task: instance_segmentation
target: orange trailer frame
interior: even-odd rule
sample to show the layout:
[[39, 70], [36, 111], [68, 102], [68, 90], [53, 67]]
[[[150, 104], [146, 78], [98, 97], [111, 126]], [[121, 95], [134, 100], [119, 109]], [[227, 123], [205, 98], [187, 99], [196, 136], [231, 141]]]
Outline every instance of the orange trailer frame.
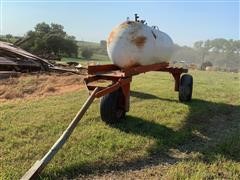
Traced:
[[[130, 84], [132, 80], [132, 76], [151, 71], [155, 71], [168, 72], [172, 75], [175, 81], [174, 91], [179, 91], [180, 78], [182, 73], [187, 73], [188, 69], [169, 66], [169, 63], [157, 63], [159, 64], [145, 65], [138, 66], [122, 69], [117, 66], [112, 64], [100, 65], [96, 65], [88, 66], [88, 77], [84, 79], [85, 84], [89, 92], [93, 90], [98, 86], [99, 90], [95, 95], [96, 98], [99, 98], [115, 91], [121, 88], [122, 91], [124, 96], [122, 102], [125, 104], [122, 104], [126, 112], [130, 111], [129, 110], [130, 104], [129, 105], [130, 99]], [[100, 80], [112, 81], [112, 83], [108, 86], [102, 87], [92, 83], [99, 81]]]

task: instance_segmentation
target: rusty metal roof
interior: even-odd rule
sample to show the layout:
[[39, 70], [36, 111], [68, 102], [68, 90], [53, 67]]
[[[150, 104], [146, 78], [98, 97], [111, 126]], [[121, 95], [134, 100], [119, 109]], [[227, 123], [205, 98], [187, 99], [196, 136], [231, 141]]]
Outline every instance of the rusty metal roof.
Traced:
[[30, 67], [38, 67], [40, 71], [41, 70], [48, 70], [49, 68], [54, 66], [46, 60], [41, 58], [26, 51], [10, 43], [0, 41], [0, 64], [2, 67], [7, 66], [17, 66], [21, 68], [21, 66], [32, 68]]
[[66, 72], [79, 73], [79, 71], [75, 69], [67, 69], [56, 66], [50, 63], [46, 60], [30, 53], [10, 43], [0, 41], [0, 70], [1, 72], [6, 71], [18, 71], [22, 72], [35, 71], [49, 71]]
[[[28, 59], [39, 60], [40, 60], [50, 65], [51, 65], [48, 61], [44, 59], [30, 53], [24, 50], [19, 47], [13, 45], [13, 44], [5, 42], [0, 41], [0, 52], [2, 51], [7, 53], [7, 51], [9, 55], [11, 53], [16, 55], [17, 56], [21, 56]], [[1, 53], [0, 55], [1, 57]]]
[[20, 59], [12, 58], [0, 57], [0, 65], [5, 65], [20, 66], [30, 66], [39, 67], [39, 68], [41, 67], [40, 64], [32, 60]]

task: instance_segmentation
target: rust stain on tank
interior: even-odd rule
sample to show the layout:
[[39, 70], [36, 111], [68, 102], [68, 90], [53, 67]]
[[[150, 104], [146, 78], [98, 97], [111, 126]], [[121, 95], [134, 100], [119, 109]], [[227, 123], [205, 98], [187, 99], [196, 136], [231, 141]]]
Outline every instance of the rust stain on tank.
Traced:
[[113, 30], [110, 34], [108, 38], [108, 39], [107, 43], [110, 44], [113, 40], [115, 36], [116, 32]]
[[144, 36], [138, 36], [134, 38], [132, 38], [131, 42], [135, 44], [137, 47], [142, 48], [143, 47], [145, 43], [147, 38]]
[[134, 21], [126, 21], [122, 23], [117, 27], [118, 28], [113, 29], [108, 38], [107, 43], [107, 44], [111, 44], [112, 42], [116, 37], [117, 36], [118, 36], [119, 31], [123, 31], [121, 30], [125, 29], [129, 28], [130, 25], [133, 29], [135, 31], [131, 33], [134, 34], [135, 34], [136, 29], [135, 25], [136, 25], [138, 24]]
[[109, 44], [114, 40], [118, 33], [120, 29], [118, 28], [117, 28], [113, 29], [113, 30], [110, 34], [108, 38], [107, 43]]
[[127, 28], [129, 24], [127, 23], [129, 22], [124, 22], [120, 24], [120, 27], [123, 28]]

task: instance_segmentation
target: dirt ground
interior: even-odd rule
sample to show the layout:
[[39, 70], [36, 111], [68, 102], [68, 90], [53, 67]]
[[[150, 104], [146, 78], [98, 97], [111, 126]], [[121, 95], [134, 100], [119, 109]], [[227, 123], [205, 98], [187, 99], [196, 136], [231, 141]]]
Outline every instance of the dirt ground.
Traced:
[[83, 87], [84, 86], [83, 81], [84, 75], [79, 75], [70, 73], [58, 74], [52, 73], [50, 74], [44, 74], [28, 75], [24, 74], [19, 77], [10, 78], [2, 80], [0, 80], [0, 101], [12, 100], [16, 99], [41, 97], [51, 95], [60, 94], [62, 93], [75, 91]]

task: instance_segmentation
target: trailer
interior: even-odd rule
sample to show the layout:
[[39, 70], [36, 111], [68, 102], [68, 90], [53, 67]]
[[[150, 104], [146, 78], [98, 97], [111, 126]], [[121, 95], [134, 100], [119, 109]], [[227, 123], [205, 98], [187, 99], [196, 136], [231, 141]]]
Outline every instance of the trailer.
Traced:
[[[61, 136], [41, 160], [37, 161], [25, 174], [21, 179], [35, 179], [41, 172], [67, 140], [95, 98], [101, 98], [100, 103], [100, 113], [102, 120], [108, 123], [116, 123], [125, 119], [127, 120], [126, 114], [129, 110], [130, 106], [130, 86], [132, 81], [132, 77], [139, 74], [148, 72], [152, 71], [161, 72], [169, 72], [173, 77], [175, 82], [174, 85], [174, 90], [178, 91], [179, 101], [184, 102], [190, 101], [192, 98], [193, 83], [193, 79], [191, 75], [187, 74], [188, 69], [175, 67], [170, 66], [169, 63], [158, 63], [160, 64], [144, 65], [140, 65], [128, 68], [122, 69], [117, 66], [112, 64], [100, 65], [88, 66], [88, 77], [84, 79], [85, 84], [90, 94], [90, 95], [80, 110], [64, 132]], [[104, 82], [105, 86], [100, 86], [98, 82]]]
[[[101, 97], [100, 104], [100, 113], [102, 120], [108, 123], [115, 123], [120, 121], [126, 118], [126, 112], [128, 112], [130, 107], [130, 85], [132, 80], [132, 76], [151, 71], [156, 71], [169, 72], [173, 77], [175, 82], [174, 86], [174, 90], [179, 92], [179, 100], [182, 102], [191, 101], [192, 95], [193, 79], [191, 75], [187, 74], [181, 75], [183, 73], [187, 73], [188, 71], [187, 69], [174, 67], [169, 66], [169, 63], [160, 63], [156, 64], [140, 66], [130, 67], [132, 68], [121, 69], [117, 66], [112, 64], [91, 66], [88, 67], [88, 76], [85, 80], [86, 87], [90, 92], [98, 86], [99, 90], [94, 96], [97, 98]], [[104, 87], [97, 85], [97, 81], [104, 81], [110, 81], [110, 85]]]

